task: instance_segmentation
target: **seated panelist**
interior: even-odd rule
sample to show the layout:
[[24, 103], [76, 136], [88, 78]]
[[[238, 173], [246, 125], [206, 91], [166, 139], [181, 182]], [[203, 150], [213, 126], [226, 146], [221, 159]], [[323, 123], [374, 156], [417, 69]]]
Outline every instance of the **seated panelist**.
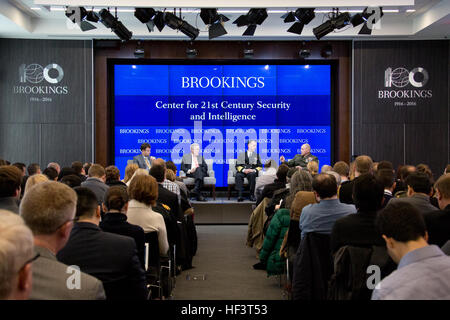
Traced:
[[256, 178], [262, 168], [262, 165], [260, 157], [256, 152], [256, 148], [257, 144], [255, 140], [249, 140], [247, 144], [248, 150], [239, 154], [236, 163], [236, 178], [235, 187], [239, 193], [238, 200], [240, 202], [244, 200], [242, 196], [244, 180], [244, 178], [247, 178], [249, 183], [250, 189], [250, 201], [255, 201], [254, 192], [255, 192]]
[[203, 157], [199, 154], [200, 148], [197, 143], [193, 143], [190, 147], [191, 152], [183, 155], [181, 165], [181, 170], [185, 172], [187, 176], [195, 179], [195, 186], [192, 192], [194, 196], [196, 196], [197, 201], [207, 201], [201, 194], [201, 189], [204, 183], [204, 177], [208, 176], [208, 167]]

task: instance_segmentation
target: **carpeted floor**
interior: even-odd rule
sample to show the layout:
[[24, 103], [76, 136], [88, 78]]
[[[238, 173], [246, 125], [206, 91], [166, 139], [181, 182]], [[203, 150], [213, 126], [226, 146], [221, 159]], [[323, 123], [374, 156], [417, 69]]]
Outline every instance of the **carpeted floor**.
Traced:
[[247, 225], [204, 225], [197, 226], [198, 240], [198, 249], [193, 261], [194, 268], [182, 272], [177, 278], [173, 298], [177, 300], [244, 300], [280, 300], [284, 299], [279, 277], [267, 277], [266, 271], [253, 269], [252, 265], [258, 262], [255, 249], [245, 246], [247, 231]]

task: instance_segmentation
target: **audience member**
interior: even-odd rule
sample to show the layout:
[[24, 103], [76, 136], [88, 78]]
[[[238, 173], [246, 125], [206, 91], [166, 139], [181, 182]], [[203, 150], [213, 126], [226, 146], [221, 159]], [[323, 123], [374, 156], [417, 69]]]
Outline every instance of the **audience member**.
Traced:
[[356, 158], [354, 162], [354, 179], [348, 183], [342, 184], [342, 185], [339, 191], [339, 198], [340, 202], [350, 204], [354, 204], [353, 197], [352, 198], [354, 184], [358, 178], [360, 176], [368, 173], [372, 173], [372, 167], [373, 163], [371, 158], [366, 155], [361, 155]]
[[8, 210], [18, 214], [19, 212], [19, 201], [21, 193], [22, 173], [17, 167], [13, 166], [0, 166], [0, 209]]
[[383, 160], [378, 163], [377, 171], [386, 169], [390, 170], [394, 173], [395, 173], [393, 165], [390, 161]]
[[122, 181], [122, 182], [127, 183], [130, 181], [136, 171], [137, 170], [139, 169], [139, 165], [135, 163], [128, 163], [125, 169], [125, 173], [124, 178]]
[[41, 170], [39, 164], [35, 163], [31, 163], [27, 168], [28, 174], [28, 176], [31, 176], [35, 174], [40, 174], [41, 172]]
[[414, 172], [416, 171], [416, 167], [411, 165], [403, 165], [398, 168], [397, 173], [397, 180], [396, 187], [394, 190], [394, 197], [398, 198], [401, 197], [406, 197], [407, 195], [407, 187], [405, 183], [405, 181], [409, 174]]
[[376, 174], [376, 173], [378, 170], [378, 164], [380, 163], [376, 162], [373, 162], [372, 167], [372, 173], [375, 174]]
[[332, 166], [328, 165], [323, 165], [321, 169], [321, 173], [325, 173], [329, 171], [333, 170]]
[[98, 204], [100, 204], [103, 202], [104, 196], [109, 187], [105, 183], [106, 178], [105, 170], [101, 165], [97, 164], [93, 164], [90, 168], [88, 173], [89, 177], [85, 181], [81, 183], [81, 186], [89, 189], [94, 192], [97, 198]]
[[[169, 248], [166, 226], [162, 215], [152, 210], [152, 206], [156, 205], [156, 201], [158, 198], [158, 185], [154, 177], [150, 176], [141, 175], [134, 178], [131, 183], [128, 191], [130, 197], [130, 201], [128, 205], [128, 221], [133, 224], [140, 226], [144, 231], [146, 233], [155, 231], [158, 232], [159, 247], [161, 256], [166, 256]], [[153, 168], [155, 164], [151, 167]]]
[[13, 163], [12, 166], [14, 166], [18, 168], [18, 169], [22, 171], [22, 177], [26, 176], [27, 170], [27, 168], [25, 164], [23, 163], [15, 162], [17, 163]]
[[[73, 281], [74, 289], [67, 285], [70, 281], [69, 277], [77, 270], [56, 260], [56, 255], [66, 244], [73, 226], [77, 201], [77, 196], [75, 192], [65, 185], [57, 182], [49, 181], [37, 185], [24, 196], [20, 208], [20, 214], [33, 233], [34, 237], [35, 251], [40, 254], [40, 258], [33, 263], [33, 286], [30, 298], [40, 300], [82, 300], [105, 299], [102, 283], [97, 279], [82, 272], [76, 274], [80, 276], [79, 281]], [[93, 243], [88, 243], [87, 248], [91, 247]], [[96, 255], [99, 251], [94, 251]]]
[[399, 202], [406, 202], [410, 203], [416, 207], [422, 214], [433, 211], [437, 208], [430, 203], [430, 196], [432, 193], [432, 185], [430, 180], [427, 174], [418, 172], [413, 172], [407, 176], [405, 182], [407, 186], [407, 198], [395, 198], [390, 200], [389, 204]]
[[335, 163], [333, 167], [333, 171], [339, 174], [341, 178], [341, 184], [347, 181], [349, 181], [349, 167], [347, 163], [343, 161], [339, 161]]
[[334, 225], [331, 234], [331, 248], [333, 253], [337, 252], [339, 248], [346, 245], [357, 246], [384, 246], [384, 242], [375, 226], [375, 221], [377, 212], [381, 207], [383, 200], [384, 188], [380, 181], [370, 174], [365, 174], [359, 176], [354, 182], [353, 197], [357, 213], [342, 218], [337, 220]]
[[335, 177], [338, 189], [340, 188], [341, 182], [341, 176], [337, 173], [333, 171], [327, 171], [326, 173], [334, 176]]
[[18, 215], [8, 211], [0, 210], [0, 300], [28, 300], [32, 287], [32, 262], [38, 257], [34, 254], [33, 245], [33, 236], [31, 231], [24, 223], [22, 219]]
[[317, 161], [311, 161], [307, 164], [306, 168], [311, 174], [313, 177], [318, 174], [319, 166]]
[[103, 206], [103, 210], [105, 213], [103, 220], [99, 224], [100, 228], [104, 231], [131, 237], [135, 240], [138, 256], [143, 268], [145, 268], [145, 243], [144, 230], [139, 226], [127, 222], [127, 215], [129, 196], [128, 198], [127, 190], [121, 186], [116, 185], [109, 188], [105, 195]]
[[263, 188], [268, 184], [273, 183], [276, 178], [276, 174], [277, 170], [275, 161], [271, 159], [270, 159], [264, 164], [264, 168], [261, 172], [260, 170], [259, 176], [255, 184], [255, 193], [254, 195], [256, 200], [260, 199]]
[[61, 170], [61, 168], [59, 164], [55, 162], [50, 162], [47, 166], [47, 168], [52, 168], [56, 170], [58, 174], [58, 176]]
[[310, 173], [306, 170], [297, 170], [293, 175], [290, 180], [290, 186], [289, 195], [285, 199], [284, 204], [282, 207], [290, 210], [297, 193], [301, 191], [313, 191], [312, 187], [312, 183], [313, 179]]
[[44, 169], [43, 174], [47, 176], [49, 180], [53, 181], [57, 181], [58, 179], [58, 174], [57, 170], [52, 167], [46, 167], [48, 168]]
[[5, 166], [9, 165], [9, 162], [5, 160], [0, 158], [0, 166]]
[[108, 185], [110, 187], [114, 186], [118, 186], [127, 187], [126, 183], [120, 181], [120, 172], [118, 168], [116, 166], [112, 165], [105, 168], [106, 181], [106, 185]]
[[384, 188], [384, 198], [382, 208], [384, 208], [393, 197], [392, 193], [395, 188], [396, 183], [394, 173], [392, 169], [378, 169], [378, 170], [376, 174], [377, 179], [383, 184]]
[[312, 185], [318, 204], [311, 204], [304, 207], [301, 214], [299, 224], [301, 232], [301, 238], [303, 239], [306, 234], [312, 232], [330, 234], [336, 220], [347, 215], [355, 213], [356, 209], [354, 205], [345, 204], [341, 203], [337, 197], [337, 185], [335, 177], [326, 173], [316, 175], [313, 180]]
[[450, 300], [450, 258], [443, 253], [439, 247], [427, 243], [428, 236], [422, 214], [411, 204], [407, 202], [392, 203], [379, 213], [376, 224], [385, 242], [389, 255], [398, 265], [397, 270], [382, 280], [375, 288], [372, 294], [372, 300]]
[[63, 177], [60, 181], [60, 182], [65, 184], [72, 188], [78, 187], [82, 185], [81, 184], [82, 182], [80, 177], [74, 174], [70, 174], [72, 175], [67, 175]]
[[75, 173], [81, 180], [83, 182], [87, 179], [86, 174], [84, 170], [83, 163], [79, 161], [73, 161], [71, 165], [72, 169], [74, 169]]
[[40, 183], [45, 182], [49, 180], [47, 176], [43, 174], [36, 174], [34, 175], [33, 175], [28, 178], [25, 186], [24, 195], [35, 185]]
[[436, 210], [425, 214], [424, 217], [426, 224], [429, 236], [429, 244], [435, 244], [441, 247], [450, 239], [450, 173], [441, 176], [435, 183], [436, 195], [440, 210]]
[[158, 203], [166, 205], [168, 207], [168, 211], [172, 214], [173, 217], [180, 221], [183, 219], [183, 212], [182, 212], [179, 204], [177, 195], [174, 193], [164, 188], [162, 185], [165, 179], [165, 174], [166, 168], [164, 162], [164, 160], [160, 159], [155, 159], [152, 164], [150, 171], [150, 175], [154, 177], [158, 184], [158, 193], [157, 199]]
[[286, 187], [287, 179], [287, 174], [289, 170], [289, 166], [283, 164], [279, 166], [279, 167], [276, 174], [277, 178], [275, 179], [273, 183], [267, 184], [263, 189], [261, 193], [261, 198], [257, 199], [256, 206], [258, 206], [264, 198], [268, 198], [270, 199], [272, 198], [275, 191]]
[[431, 183], [434, 184], [434, 177], [432, 172], [429, 166], [425, 164], [418, 164], [416, 167], [416, 171], [420, 173], [425, 173], [428, 177]]
[[133, 174], [131, 178], [126, 182], [126, 186], [129, 187], [132, 181], [136, 176], [143, 175], [149, 175], [149, 171], [146, 169], [138, 168]]
[[[65, 247], [59, 251], [57, 256], [60, 261], [67, 264], [79, 266], [81, 270], [97, 278], [103, 282], [107, 299], [147, 299], [147, 291], [144, 271], [137, 255], [136, 243], [132, 238], [102, 231], [99, 227], [100, 217], [100, 209], [95, 193], [86, 187], [78, 187], [74, 189], [78, 197], [76, 211], [78, 222], [74, 225], [68, 241]], [[96, 170], [94, 164], [89, 170]]]
[[58, 181], [61, 181], [65, 176], [72, 175], [76, 175], [75, 170], [73, 168], [69, 167], [63, 167], [60, 171], [58, 177]]
[[88, 173], [90, 168], [92, 165], [92, 163], [88, 162], [87, 162], [83, 164], [83, 168], [86, 175]]
[[445, 169], [444, 172], [444, 174], [446, 174], [450, 173], [450, 164], [448, 164]]

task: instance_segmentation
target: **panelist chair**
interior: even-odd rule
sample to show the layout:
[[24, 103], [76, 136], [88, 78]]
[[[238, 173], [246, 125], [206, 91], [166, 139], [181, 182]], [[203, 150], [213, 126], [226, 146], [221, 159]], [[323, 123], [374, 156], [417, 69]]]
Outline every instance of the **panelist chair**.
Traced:
[[[215, 172], [213, 169], [213, 159], [205, 159], [205, 161], [208, 167], [208, 176], [204, 178], [204, 187], [212, 188], [211, 189], [211, 191], [213, 199], [216, 200], [216, 194], [215, 189], [216, 183]], [[183, 178], [183, 183], [190, 189], [192, 189], [195, 185], [195, 179], [191, 177], [187, 177], [185, 172], [181, 170], [179, 172], [179, 177]]]

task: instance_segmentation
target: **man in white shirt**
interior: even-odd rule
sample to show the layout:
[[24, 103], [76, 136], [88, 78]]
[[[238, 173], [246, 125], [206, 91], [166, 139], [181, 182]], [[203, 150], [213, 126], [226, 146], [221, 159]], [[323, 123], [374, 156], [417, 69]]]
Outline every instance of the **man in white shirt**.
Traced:
[[196, 197], [198, 201], [207, 201], [201, 194], [201, 189], [204, 183], [203, 181], [204, 177], [208, 175], [208, 168], [206, 163], [203, 157], [199, 154], [200, 148], [197, 143], [193, 143], [190, 147], [191, 152], [183, 155], [181, 166], [181, 170], [185, 172], [187, 176], [195, 179], [195, 186], [192, 192]]

